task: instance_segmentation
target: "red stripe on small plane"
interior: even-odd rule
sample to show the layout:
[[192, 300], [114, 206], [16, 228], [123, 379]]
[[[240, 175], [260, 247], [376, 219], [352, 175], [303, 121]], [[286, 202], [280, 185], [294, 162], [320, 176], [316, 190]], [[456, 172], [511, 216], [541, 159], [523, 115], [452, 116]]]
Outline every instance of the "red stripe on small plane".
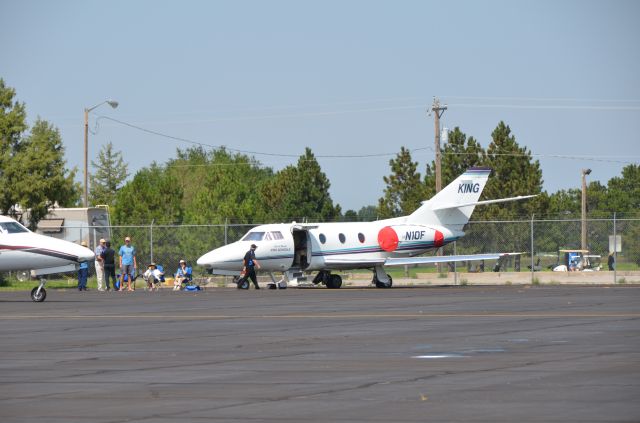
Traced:
[[443, 233], [437, 230], [435, 230], [434, 241], [434, 246], [437, 247], [441, 247], [444, 243], [444, 238]]

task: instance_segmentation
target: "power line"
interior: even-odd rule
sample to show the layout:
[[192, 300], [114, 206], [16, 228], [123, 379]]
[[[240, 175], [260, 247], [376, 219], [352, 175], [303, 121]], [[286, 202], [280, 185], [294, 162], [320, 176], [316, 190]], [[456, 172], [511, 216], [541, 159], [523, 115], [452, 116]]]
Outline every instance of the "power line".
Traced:
[[[182, 137], [179, 137], [148, 129], [120, 120], [105, 116], [99, 115], [98, 119], [105, 119], [146, 133], [165, 138], [213, 149], [225, 149], [229, 151], [250, 155], [274, 157], [278, 157], [299, 158], [301, 155], [280, 153], [272, 153], [230, 148], [226, 146], [209, 144]], [[627, 155], [613, 156], [591, 155], [576, 155], [521, 153], [492, 153], [492, 155], [501, 156], [523, 157], [548, 158], [595, 161], [628, 164], [637, 162], [637, 160], [632, 161], [626, 160], [614, 160], [620, 158], [631, 159], [640, 159], [640, 156], [631, 156]], [[317, 158], [330, 158], [343, 159], [366, 158], [372, 158], [396, 156], [397, 152], [386, 152], [384, 153], [361, 154], [319, 155], [313, 155]], [[453, 152], [442, 151], [441, 154], [446, 155], [474, 155], [477, 153]], [[434, 147], [422, 147], [408, 150], [413, 153], [426, 150], [429, 150], [435, 153]]]
[[[271, 153], [239, 149], [231, 148], [226, 146], [209, 144], [181, 137], [170, 135], [145, 128], [123, 121], [109, 117], [100, 115], [97, 119], [102, 119], [109, 120], [122, 125], [144, 132], [161, 137], [178, 141], [215, 149], [224, 149], [239, 153], [251, 155], [278, 157], [284, 157], [297, 158], [301, 155], [278, 153]], [[378, 157], [393, 156], [398, 153], [380, 153], [364, 154], [350, 155], [346, 154], [332, 155], [313, 155], [318, 158], [373, 158]], [[418, 151], [426, 149], [426, 147], [409, 150], [412, 152]]]

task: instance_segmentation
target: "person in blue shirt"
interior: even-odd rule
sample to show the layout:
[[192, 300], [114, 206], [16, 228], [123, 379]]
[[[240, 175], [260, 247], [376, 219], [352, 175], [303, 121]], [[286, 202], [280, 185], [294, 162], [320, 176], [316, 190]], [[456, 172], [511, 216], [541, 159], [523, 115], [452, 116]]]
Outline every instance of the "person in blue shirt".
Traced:
[[185, 260], [181, 259], [179, 262], [179, 266], [175, 275], [174, 280], [174, 286], [173, 291], [180, 290], [183, 283], [187, 283], [191, 277], [191, 269], [187, 267]]
[[[79, 262], [78, 277], [78, 291], [87, 291], [87, 283], [89, 266], [87, 261]], [[87, 243], [83, 240], [81, 243], [82, 246], [87, 247]]]
[[119, 250], [121, 275], [120, 278], [120, 287], [119, 291], [124, 291], [124, 279], [125, 275], [128, 275], [127, 280], [127, 291], [132, 291], [131, 282], [134, 278], [134, 274], [137, 267], [136, 250], [131, 244], [130, 237], [125, 237], [125, 245], [121, 246]]

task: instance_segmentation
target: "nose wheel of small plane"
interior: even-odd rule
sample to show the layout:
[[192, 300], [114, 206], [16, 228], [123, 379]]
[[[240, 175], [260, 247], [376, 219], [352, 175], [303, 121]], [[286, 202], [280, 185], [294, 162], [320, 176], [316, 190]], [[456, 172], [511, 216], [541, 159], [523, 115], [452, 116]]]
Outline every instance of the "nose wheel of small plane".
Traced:
[[46, 291], [44, 287], [45, 283], [46, 283], [46, 279], [42, 278], [38, 287], [33, 288], [30, 295], [31, 295], [31, 299], [35, 302], [42, 302], [45, 300], [46, 296]]
[[43, 288], [39, 287], [35, 287], [31, 292], [31, 299], [35, 302], [42, 302], [45, 300], [46, 296], [46, 290]]

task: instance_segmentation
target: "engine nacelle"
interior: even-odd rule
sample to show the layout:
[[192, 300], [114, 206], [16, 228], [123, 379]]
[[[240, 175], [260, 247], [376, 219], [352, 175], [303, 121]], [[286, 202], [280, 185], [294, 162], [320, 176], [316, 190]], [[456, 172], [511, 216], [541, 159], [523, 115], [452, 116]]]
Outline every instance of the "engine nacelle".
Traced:
[[451, 232], [444, 228], [435, 229], [431, 227], [420, 225], [393, 225], [387, 226], [381, 229], [378, 234], [378, 244], [384, 251], [391, 252], [398, 250], [418, 250], [441, 247], [447, 240], [447, 238], [451, 238]]

